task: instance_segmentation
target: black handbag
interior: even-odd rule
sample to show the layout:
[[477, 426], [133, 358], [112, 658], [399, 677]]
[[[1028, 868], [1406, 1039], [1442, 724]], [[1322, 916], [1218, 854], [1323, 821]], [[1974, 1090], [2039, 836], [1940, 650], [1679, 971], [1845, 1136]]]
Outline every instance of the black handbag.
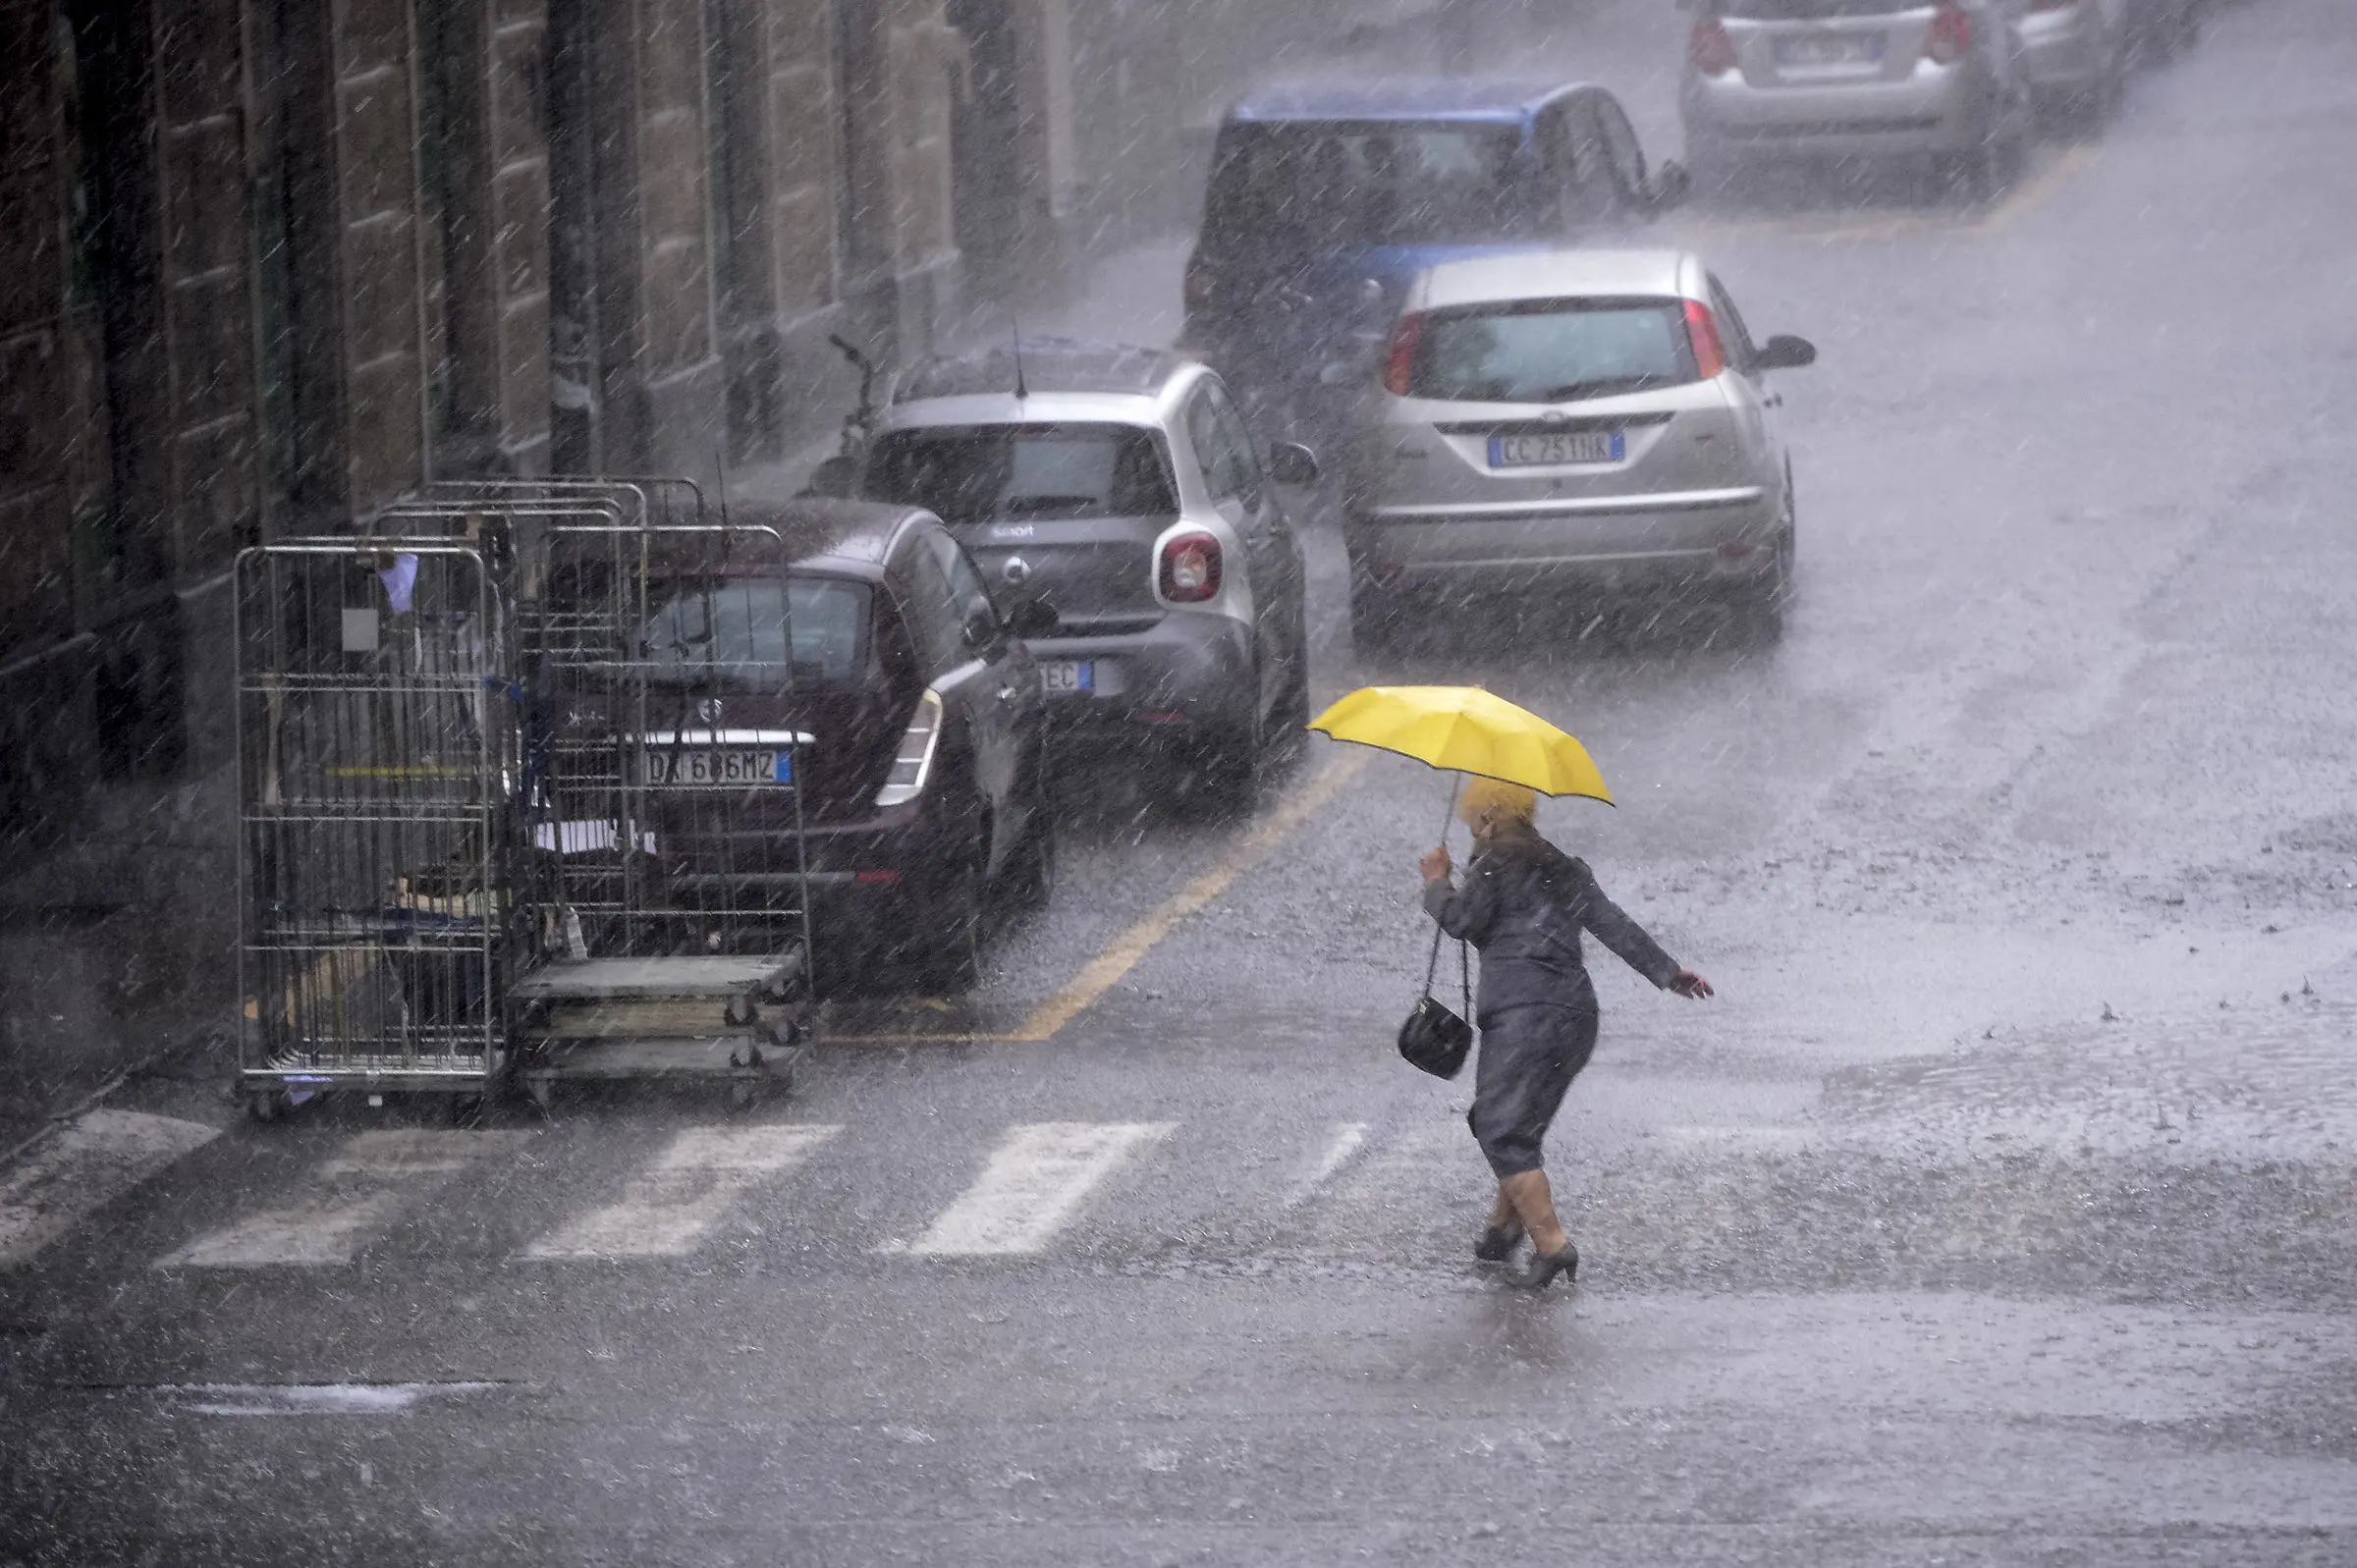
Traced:
[[[1474, 1038], [1473, 1028], [1463, 1017], [1439, 1002], [1432, 994], [1443, 933], [1437, 922], [1423, 994], [1398, 1032], [1398, 1054], [1411, 1065], [1446, 1080], [1460, 1072]], [[1460, 992], [1464, 1008], [1470, 1013], [1469, 956], [1464, 943], [1460, 941]]]

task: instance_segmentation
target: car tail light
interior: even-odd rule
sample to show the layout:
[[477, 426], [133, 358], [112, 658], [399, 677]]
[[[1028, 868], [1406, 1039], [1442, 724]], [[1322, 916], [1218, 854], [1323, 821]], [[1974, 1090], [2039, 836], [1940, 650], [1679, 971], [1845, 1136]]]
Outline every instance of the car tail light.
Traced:
[[1737, 69], [1739, 61], [1734, 43], [1723, 23], [1716, 17], [1696, 21], [1690, 32], [1688, 54], [1689, 62], [1698, 73], [1707, 76], [1719, 76]]
[[1205, 532], [1189, 532], [1173, 536], [1162, 547], [1159, 568], [1159, 586], [1163, 598], [1174, 603], [1203, 602], [1216, 597], [1220, 591], [1223, 571], [1222, 549], [1217, 537]]
[[1383, 384], [1386, 391], [1395, 396], [1409, 396], [1421, 330], [1421, 316], [1411, 313], [1401, 317], [1394, 327], [1387, 353]]
[[1974, 37], [1972, 21], [1968, 13], [1944, 3], [1933, 17], [1926, 50], [1934, 61], [1943, 65], [1954, 64], [1966, 58], [1972, 50]]
[[1709, 380], [1724, 372], [1727, 363], [1724, 341], [1711, 308], [1700, 300], [1684, 300], [1684, 311], [1690, 341], [1700, 379]]
[[874, 803], [879, 807], [899, 806], [916, 798], [926, 787], [942, 729], [943, 703], [937, 691], [928, 687], [921, 695], [914, 713], [903, 736], [885, 784], [878, 792]]
[[1218, 280], [1216, 269], [1198, 252], [1190, 255], [1184, 272], [1183, 298], [1185, 306], [1190, 310], [1202, 309], [1210, 305], [1216, 293]]

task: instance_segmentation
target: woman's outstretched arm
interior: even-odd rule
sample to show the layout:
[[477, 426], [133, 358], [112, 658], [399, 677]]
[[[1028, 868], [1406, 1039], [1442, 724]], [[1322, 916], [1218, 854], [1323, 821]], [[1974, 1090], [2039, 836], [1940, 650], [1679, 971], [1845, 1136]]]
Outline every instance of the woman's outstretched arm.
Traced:
[[1714, 995], [1707, 980], [1677, 963], [1642, 927], [1608, 897], [1582, 863], [1581, 923], [1607, 947], [1658, 987], [1698, 999]]

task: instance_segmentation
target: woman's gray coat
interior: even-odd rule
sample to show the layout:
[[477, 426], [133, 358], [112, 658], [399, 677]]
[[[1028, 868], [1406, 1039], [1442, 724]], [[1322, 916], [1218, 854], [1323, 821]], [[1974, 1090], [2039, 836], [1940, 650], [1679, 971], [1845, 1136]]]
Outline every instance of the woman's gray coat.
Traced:
[[1470, 943], [1483, 953], [1476, 1013], [1481, 1032], [1475, 1100], [1467, 1121], [1500, 1178], [1542, 1167], [1541, 1142], [1565, 1090], [1594, 1050], [1599, 1009], [1583, 958], [1580, 932], [1586, 930], [1658, 987], [1667, 988], [1681, 968], [1649, 935], [1604, 894], [1585, 863], [1559, 850], [1534, 832], [1510, 832], [1493, 838], [1468, 865], [1461, 889], [1439, 880], [1426, 884], [1424, 905], [1448, 935]]

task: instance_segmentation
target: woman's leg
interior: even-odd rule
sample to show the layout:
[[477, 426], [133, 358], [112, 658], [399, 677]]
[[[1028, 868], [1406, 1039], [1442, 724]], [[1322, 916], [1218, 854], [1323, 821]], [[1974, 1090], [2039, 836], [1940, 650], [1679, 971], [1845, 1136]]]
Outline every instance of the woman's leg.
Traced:
[[1550, 1183], [1543, 1169], [1534, 1168], [1503, 1179], [1500, 1185], [1502, 1198], [1510, 1203], [1531, 1239], [1535, 1252], [1542, 1258], [1557, 1256], [1571, 1245], [1554, 1208]]
[[1519, 1213], [1507, 1189], [1505, 1182], [1501, 1180], [1488, 1222], [1490, 1229], [1501, 1231], [1516, 1228], [1520, 1225]]

